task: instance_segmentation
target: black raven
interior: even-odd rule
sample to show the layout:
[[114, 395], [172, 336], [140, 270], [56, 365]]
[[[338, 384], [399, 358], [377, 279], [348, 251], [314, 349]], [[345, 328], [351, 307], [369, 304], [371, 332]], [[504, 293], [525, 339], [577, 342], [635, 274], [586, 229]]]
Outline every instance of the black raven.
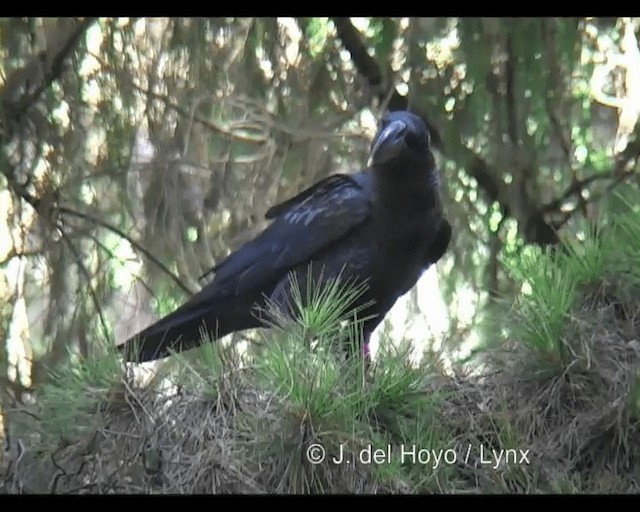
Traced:
[[429, 133], [422, 119], [407, 111], [396, 111], [384, 115], [372, 144], [367, 168], [354, 174], [334, 174], [318, 182], [292, 198], [272, 207], [265, 215], [272, 223], [255, 238], [232, 253], [214, 268], [215, 278], [182, 306], [118, 346], [128, 361], [144, 362], [166, 357], [170, 350], [181, 351], [201, 345], [201, 329], [206, 328], [213, 340], [232, 332], [267, 326], [256, 311], [264, 310], [267, 303], [291, 304], [291, 275], [296, 274], [301, 289], [311, 276], [312, 282], [339, 276], [366, 283], [366, 291], [357, 301], [368, 306], [360, 315], [371, 318], [362, 324], [365, 351], [370, 335], [397, 300], [414, 286], [423, 272], [443, 256], [451, 240], [451, 226], [443, 216], [438, 187], [438, 172], [430, 146]]

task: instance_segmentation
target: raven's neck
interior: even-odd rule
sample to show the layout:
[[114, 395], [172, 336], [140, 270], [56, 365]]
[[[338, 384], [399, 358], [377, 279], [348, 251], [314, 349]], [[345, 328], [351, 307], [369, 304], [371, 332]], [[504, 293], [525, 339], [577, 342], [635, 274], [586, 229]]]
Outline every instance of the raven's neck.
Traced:
[[405, 162], [400, 165], [396, 164], [390, 168], [380, 167], [374, 169], [375, 196], [378, 203], [385, 208], [397, 211], [418, 211], [438, 207], [440, 202], [439, 198], [438, 179], [437, 171], [433, 162], [428, 160], [415, 160]]

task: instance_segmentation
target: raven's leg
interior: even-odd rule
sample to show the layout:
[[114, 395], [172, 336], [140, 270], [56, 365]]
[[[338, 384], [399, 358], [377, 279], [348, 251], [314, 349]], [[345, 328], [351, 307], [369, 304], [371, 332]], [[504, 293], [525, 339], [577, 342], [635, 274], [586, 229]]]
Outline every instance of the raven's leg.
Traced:
[[342, 340], [342, 345], [345, 355], [346, 361], [353, 361], [353, 358], [362, 358], [365, 369], [365, 374], [369, 370], [371, 363], [370, 347], [369, 347], [371, 332], [367, 329], [361, 329], [358, 337], [354, 340], [350, 334], [345, 334]]
[[362, 347], [364, 363], [364, 367], [365, 373], [369, 373], [369, 371], [371, 364], [370, 345], [369, 347], [371, 333], [369, 332], [363, 335], [363, 343]]

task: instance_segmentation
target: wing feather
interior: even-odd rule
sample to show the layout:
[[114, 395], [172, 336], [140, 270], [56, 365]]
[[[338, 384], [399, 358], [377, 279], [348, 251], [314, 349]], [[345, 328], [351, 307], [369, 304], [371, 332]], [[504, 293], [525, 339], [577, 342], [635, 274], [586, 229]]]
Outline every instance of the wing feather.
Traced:
[[337, 174], [324, 179], [290, 199], [272, 207], [265, 216], [273, 221], [263, 232], [231, 254], [214, 268], [215, 276], [212, 282], [212, 296], [222, 296], [237, 295], [259, 289], [269, 282], [280, 278], [296, 266], [312, 259], [313, 255], [342, 237], [366, 220], [371, 208], [369, 190], [362, 186], [363, 180], [359, 177], [355, 179], [350, 176]]

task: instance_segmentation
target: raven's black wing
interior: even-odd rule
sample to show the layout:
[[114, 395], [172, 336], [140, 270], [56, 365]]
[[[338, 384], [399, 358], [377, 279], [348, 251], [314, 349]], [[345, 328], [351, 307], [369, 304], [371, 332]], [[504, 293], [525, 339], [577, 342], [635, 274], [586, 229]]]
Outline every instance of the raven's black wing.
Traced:
[[261, 234], [231, 254], [214, 268], [215, 276], [210, 286], [209, 297], [216, 298], [254, 292], [270, 282], [285, 277], [288, 271], [305, 262], [313, 259], [314, 254], [341, 238], [366, 220], [371, 210], [370, 193], [363, 185], [363, 178], [337, 174], [324, 179], [300, 193], [296, 196], [273, 207], [266, 214], [266, 218], [274, 220]]
[[313, 259], [314, 254], [343, 237], [366, 220], [370, 212], [370, 190], [368, 178], [359, 174], [354, 176], [335, 175], [323, 180], [289, 200], [273, 207], [266, 213], [272, 222], [261, 234], [231, 254], [213, 269], [216, 273], [213, 280], [181, 306], [120, 345], [119, 349], [126, 353], [127, 360], [147, 361], [168, 355], [168, 349], [184, 350], [201, 344], [200, 330], [204, 327], [217, 337], [235, 331], [261, 326], [252, 313], [253, 304], [285, 277], [288, 272], [300, 264]]

